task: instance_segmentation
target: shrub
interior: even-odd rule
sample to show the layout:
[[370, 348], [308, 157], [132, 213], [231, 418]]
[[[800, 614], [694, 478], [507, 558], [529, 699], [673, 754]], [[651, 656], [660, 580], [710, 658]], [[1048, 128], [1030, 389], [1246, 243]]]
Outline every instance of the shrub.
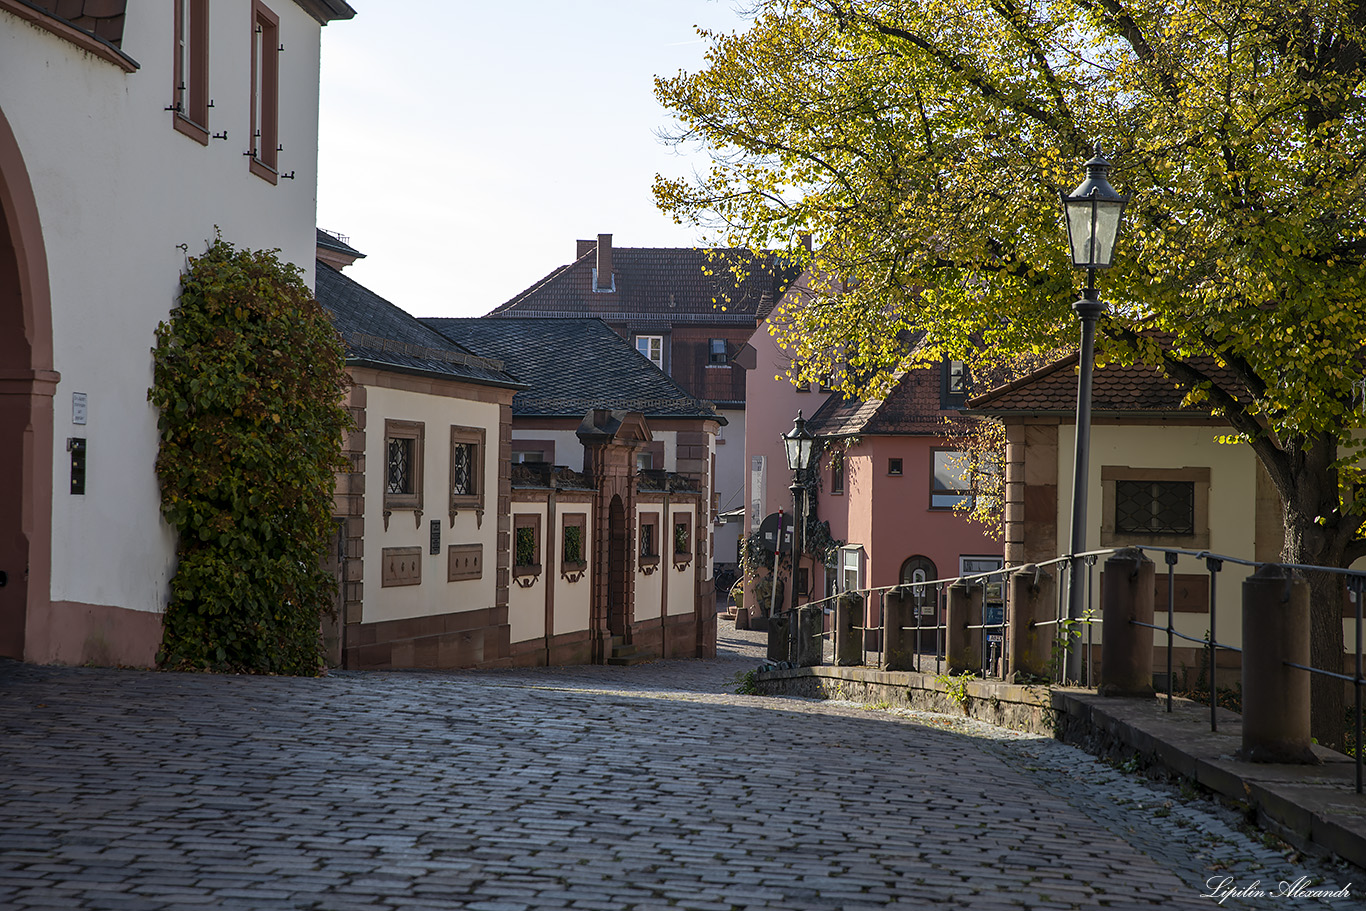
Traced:
[[147, 397], [159, 410], [160, 451], [156, 463], [164, 518], [177, 531], [177, 562], [158, 663], [167, 668], [312, 675], [321, 670], [320, 617], [333, 603], [336, 580], [319, 566], [333, 532], [332, 501], [335, 473], [346, 466], [341, 451], [343, 433], [351, 425], [342, 400], [347, 386], [342, 345], [324, 310], [313, 298], [297, 266], [281, 263], [273, 252], [238, 250], [218, 237], [203, 256], [193, 258], [182, 280], [179, 304], [156, 330], [153, 385]]

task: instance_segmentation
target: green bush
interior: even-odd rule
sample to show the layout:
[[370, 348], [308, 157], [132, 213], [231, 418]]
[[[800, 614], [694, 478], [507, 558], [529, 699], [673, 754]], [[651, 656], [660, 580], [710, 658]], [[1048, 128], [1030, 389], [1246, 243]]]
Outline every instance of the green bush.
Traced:
[[178, 534], [177, 563], [158, 662], [166, 668], [313, 675], [321, 669], [320, 618], [333, 603], [336, 580], [319, 566], [333, 534], [332, 505], [335, 473], [347, 467], [341, 453], [343, 434], [351, 426], [343, 401], [347, 385], [341, 341], [295, 265], [281, 263], [273, 252], [238, 250], [219, 237], [182, 277], [179, 304], [156, 330], [153, 385], [147, 397], [159, 410], [160, 451], [157, 460], [162, 514]]

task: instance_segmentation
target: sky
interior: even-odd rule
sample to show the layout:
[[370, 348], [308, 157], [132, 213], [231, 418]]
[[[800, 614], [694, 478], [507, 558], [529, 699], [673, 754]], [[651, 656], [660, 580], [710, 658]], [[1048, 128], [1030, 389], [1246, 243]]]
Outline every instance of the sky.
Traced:
[[612, 233], [614, 247], [693, 246], [706, 237], [655, 208], [651, 188], [655, 173], [682, 177], [706, 166], [700, 149], [683, 156], [660, 142], [657, 133], [672, 121], [653, 96], [653, 77], [702, 68], [706, 46], [693, 26], [729, 32], [746, 28], [736, 0], [350, 0], [358, 15], [323, 29], [317, 226], [345, 235], [367, 257], [347, 269], [348, 276], [418, 316], [475, 316], [488, 312], [574, 257], [576, 239]]

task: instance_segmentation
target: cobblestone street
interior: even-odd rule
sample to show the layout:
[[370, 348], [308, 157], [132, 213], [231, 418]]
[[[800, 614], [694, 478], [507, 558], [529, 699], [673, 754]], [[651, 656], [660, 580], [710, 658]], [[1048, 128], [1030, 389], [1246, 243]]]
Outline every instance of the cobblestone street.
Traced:
[[721, 657], [714, 661], [664, 661], [642, 666], [447, 673], [339, 673], [316, 681], [0, 665], [0, 909], [484, 909], [738, 909], [1217, 907], [1207, 881], [1267, 891], [1266, 897], [1224, 900], [1223, 907], [1356, 907], [1361, 896], [1333, 900], [1277, 896], [1278, 883], [1308, 876], [1332, 889], [1364, 885], [1360, 870], [1287, 854], [1285, 847], [1236, 829], [1231, 815], [1192, 795], [1133, 778], [1057, 742], [942, 716], [869, 710], [860, 706], [735, 695], [736, 677], [762, 659], [758, 637], [721, 623]]

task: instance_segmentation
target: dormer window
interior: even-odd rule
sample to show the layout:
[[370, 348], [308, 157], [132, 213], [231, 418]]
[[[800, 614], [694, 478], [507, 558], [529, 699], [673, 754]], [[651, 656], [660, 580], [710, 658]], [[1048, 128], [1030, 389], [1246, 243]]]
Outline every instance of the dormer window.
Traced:
[[956, 360], [944, 359], [941, 370], [941, 408], [948, 409], [958, 409], [965, 406], [968, 396], [969, 375], [965, 362]]
[[638, 351], [660, 369], [664, 370], [663, 341], [663, 335], [636, 335], [635, 344]]

